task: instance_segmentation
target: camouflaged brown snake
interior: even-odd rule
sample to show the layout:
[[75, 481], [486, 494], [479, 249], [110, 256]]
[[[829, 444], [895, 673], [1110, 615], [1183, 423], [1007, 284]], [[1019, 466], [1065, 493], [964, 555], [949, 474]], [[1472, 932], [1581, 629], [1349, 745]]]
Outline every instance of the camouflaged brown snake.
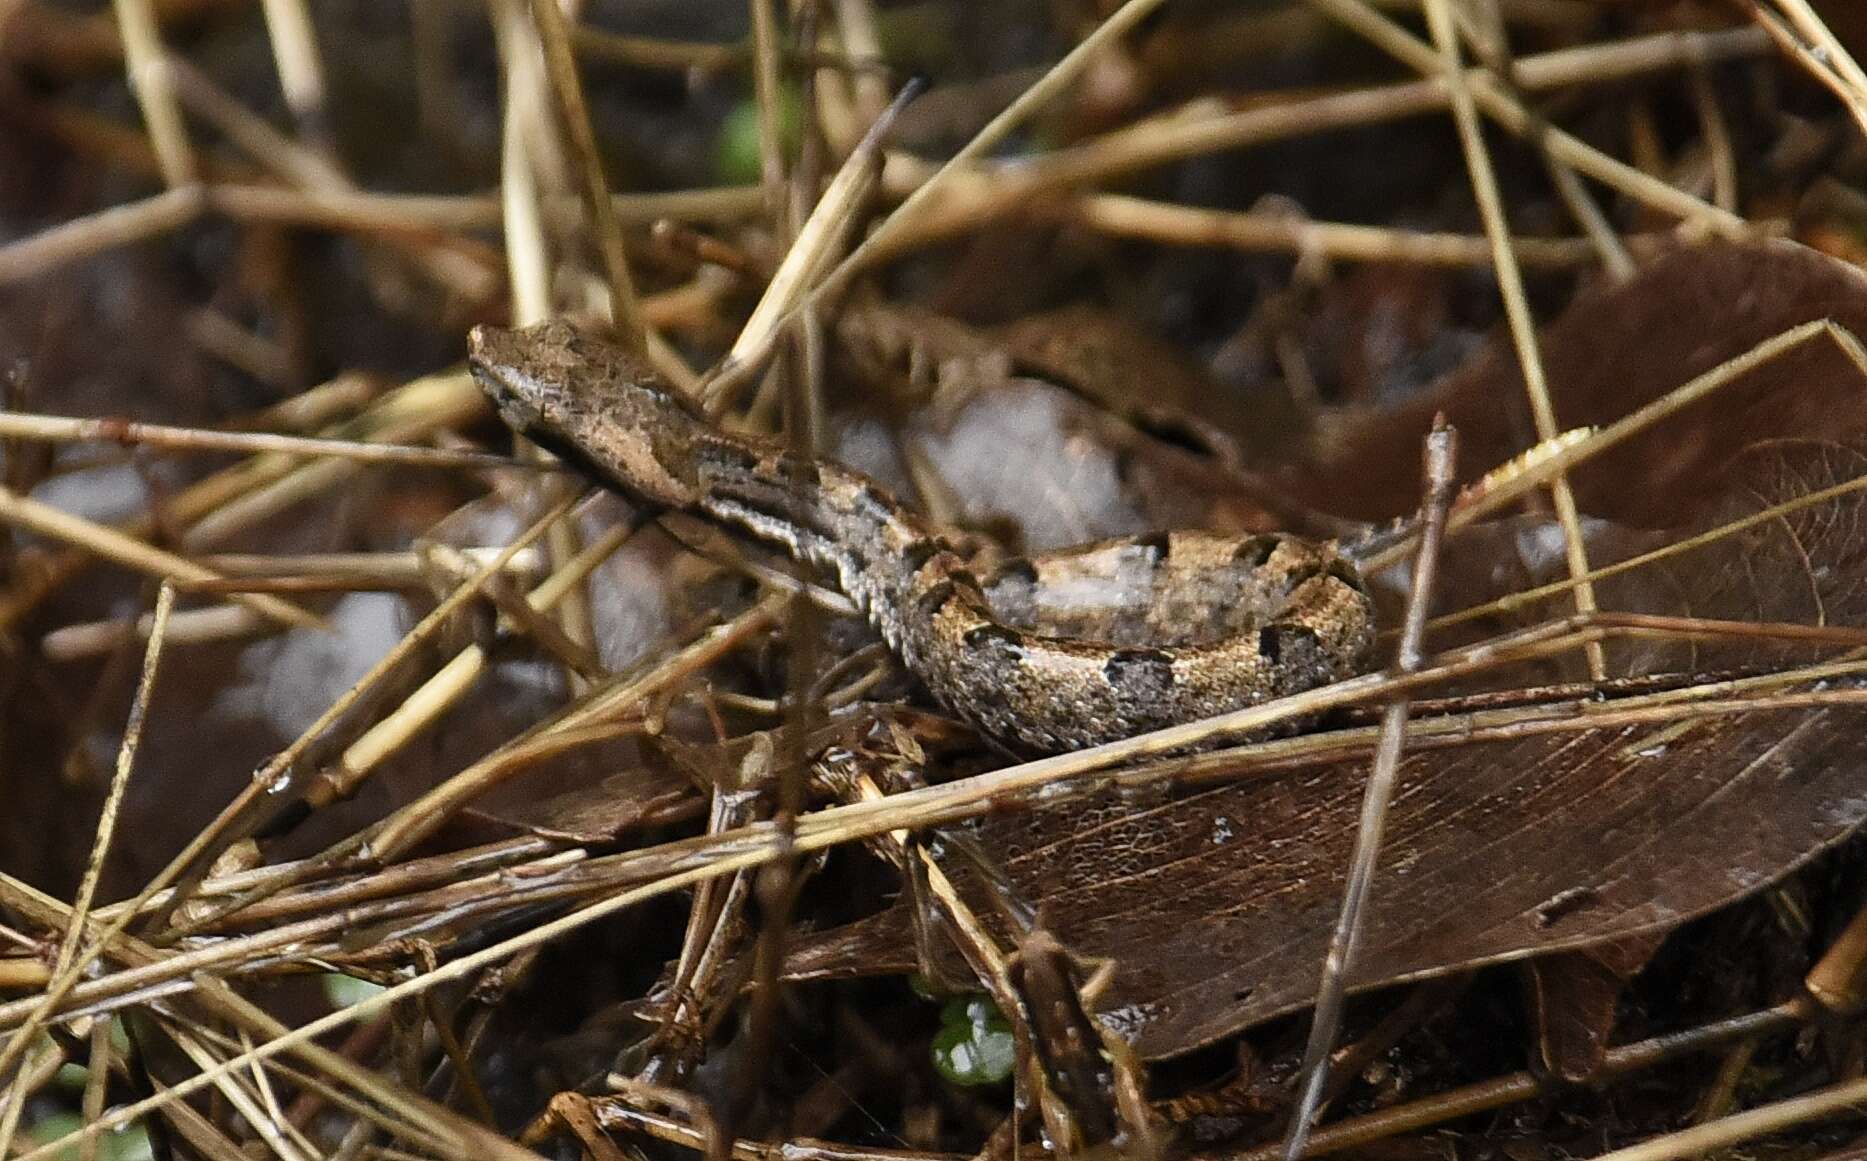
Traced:
[[942, 703], [998, 739], [1033, 751], [1056, 752], [1106, 742], [1260, 703], [1359, 673], [1375, 631], [1372, 603], [1356, 569], [1334, 547], [1286, 535], [1225, 536], [1193, 530], [1098, 543], [1002, 564], [982, 582], [933, 527], [865, 475], [829, 459], [800, 457], [771, 441], [723, 432], [628, 353], [561, 320], [516, 330], [480, 326], [470, 336], [471, 368], [509, 425], [633, 500], [697, 513], [776, 543], [798, 559], [828, 570], [889, 645]]

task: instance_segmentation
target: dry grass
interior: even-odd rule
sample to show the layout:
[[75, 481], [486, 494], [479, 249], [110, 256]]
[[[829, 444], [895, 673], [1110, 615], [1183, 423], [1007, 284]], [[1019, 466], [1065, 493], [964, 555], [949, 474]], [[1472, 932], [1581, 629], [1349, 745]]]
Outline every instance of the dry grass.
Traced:
[[[1490, 271], [1531, 401], [1535, 444], [1442, 510], [1448, 538], [1526, 503], [1553, 506], [1569, 577], [1416, 626], [1428, 633], [1542, 604], [1550, 616], [1536, 627], [1437, 650], [1309, 694], [1073, 754], [944, 770], [904, 735], [897, 758], [942, 779], [904, 790], [865, 772], [828, 801], [803, 729], [891, 680], [875, 650], [809, 666], [836, 598], [710, 543], [715, 571], [757, 578], [760, 594], [676, 626], [627, 669], [603, 661], [591, 580], [633, 542], [638, 521], [601, 521], [575, 478], [524, 448], [513, 458], [466, 445], [497, 436], [465, 372], [442, 368], [391, 386], [349, 373], [314, 387], [288, 329], [203, 307], [187, 333], [274, 393], [248, 422], [136, 422], [0, 412], [8, 452], [0, 518], [19, 535], [0, 605], [17, 684], [118, 681], [142, 667], [125, 727], [71, 730], [122, 737], [113, 777], [20, 796], [23, 811], [100, 819], [90, 851], [41, 881], [83, 880], [68, 899], [0, 875], [0, 1156], [94, 1155], [115, 1128], [153, 1122], [180, 1155], [479, 1157], [571, 1149], [621, 1156], [614, 1139], [769, 1161], [801, 1086], [765, 1082], [784, 1056], [778, 969], [814, 858], [863, 844], [919, 888], [1001, 1010], [1019, 1008], [1018, 946], [998, 938], [922, 837], [996, 814], [1255, 777], [1319, 759], [1365, 764], [1383, 743], [1366, 716], [1317, 734], [1266, 730], [1390, 705], [1387, 756], [1500, 740], [1638, 725], [1660, 731], [1753, 712], [1863, 706], [1867, 629], [1633, 615], [1599, 607], [1592, 586], [1852, 494], [1854, 479], [1606, 567], [1592, 562], [1568, 474], [1789, 352], [1828, 343], [1867, 374], [1857, 337], [1828, 321], [1791, 329], [1605, 427], [1571, 432], [1543, 380], [1530, 288], [1539, 273], [1624, 275], [1661, 245], [1785, 230], [1747, 206], [1716, 76], [1782, 84], [1804, 71], [1837, 97], [1823, 116], [1867, 124], [1867, 77], [1808, 3], [1754, 0], [1750, 22], [1586, 41], [1540, 30], [1544, 5], [1423, 3], [1425, 38], [1405, 6], [1319, 0], [1278, 13], [1304, 42], [1350, 56], [1329, 90], [1177, 94], [1171, 105], [1087, 99], [1160, 18], [1158, 0], [1123, 3], [941, 161], [890, 143], [896, 85], [867, 0], [792, 6], [752, 0], [744, 40], [695, 44], [583, 28], [548, 0], [408, 5], [421, 125], [445, 125], [464, 91], [497, 89], [498, 186], [417, 195], [374, 189], [348, 171], [336, 109], [352, 97], [318, 52], [346, 29], [296, 0], [267, 0], [262, 27], [286, 113], [270, 117], [230, 80], [200, 24], [239, 20], [219, 4], [118, 0], [112, 13], [79, 18], [29, 0], [0, 13], [22, 146], [107, 175], [122, 201], [89, 204], [0, 244], [0, 285], [29, 307], [60, 302], [91, 265], [159, 252], [176, 266], [191, 237], [277, 238], [286, 226], [342, 245], [366, 310], [412, 332], [456, 337], [476, 318], [532, 321], [567, 309], [609, 320], [619, 338], [728, 417], [825, 414], [826, 334], [846, 295], [938, 268], [971, 240], [1028, 231], [1201, 251], [1225, 261], [1279, 254], [1290, 277], [1336, 262]], [[385, 590], [427, 611], [337, 696], [230, 794], [186, 806], [211, 821], [179, 847], [133, 833], [140, 738], [163, 714], [179, 652], [235, 657], [329, 627], [318, 597]], [[1475, 229], [1314, 221], [1276, 206], [1210, 209], [1122, 183], [1347, 130], [1449, 115], [1461, 148], [1441, 188], [1477, 210]], [[562, 755], [680, 734], [677, 718], [759, 713], [775, 731], [684, 796], [600, 838], [509, 827], [494, 839], [472, 828], [474, 805]], [[552, 1101], [527, 1022], [562, 1019], [530, 986], [554, 978], [553, 948], [595, 946], [679, 912], [667, 974], [624, 1006], [654, 1030], [646, 1073]], [[758, 182], [657, 192], [631, 189], [593, 69], [744, 84], [756, 107]], [[1406, 719], [1406, 703], [1533, 659], [1584, 657], [1594, 680], [1615, 677], [1613, 641], [1767, 638], [1851, 653], [1744, 677], [1717, 675], [1591, 707], [1586, 696]], [[1023, 1116], [985, 1099], [915, 1095], [884, 1125], [854, 1099], [821, 1120], [852, 1139], [793, 1141], [796, 1150], [867, 1161], [1034, 1150], [1083, 1130], [1019, 1024]], [[291, 547], [293, 521], [369, 502], [380, 479], [402, 479], [440, 513], [471, 494], [492, 495], [519, 530], [463, 553], [443, 539], [339, 553]], [[131, 446], [132, 458], [236, 455], [125, 519], [82, 515], [32, 495], [37, 484], [121, 461], [34, 472], [31, 445]], [[1515, 1070], [1338, 1117], [1307, 1138], [1309, 1155], [1406, 1138], [1552, 1092], [1539, 1074]], [[1600, 1065], [1604, 1086], [1705, 1050], [1727, 1052], [1726, 1098], [1759, 1043], [1815, 1024], [1814, 1001], [1797, 996], [1613, 1048]], [[1612, 85], [1634, 117], [1653, 90], [1686, 95], [1704, 182], [1612, 155], [1564, 112], [1601, 108]], [[1817, 1092], [1734, 1113], [1710, 1096], [1702, 1122], [1612, 1154], [1652, 1160], [1729, 1147], [1849, 1111], [1863, 1098], [1857, 1069]], [[473, 712], [516, 639], [544, 656], [564, 697], [556, 711], [456, 762], [433, 736]], [[1197, 1152], [1145, 1113], [1150, 1069], [1102, 1031], [1129, 1152]], [[1572, 233], [1524, 230], [1492, 150], [1542, 169]], [[497, 75], [464, 76], [441, 48], [452, 21], [485, 21], [497, 40]], [[267, 301], [315, 333], [329, 305], [286, 260]], [[64, 1063], [86, 1067], [76, 1137], [42, 1144]], [[348, 1006], [313, 1005], [285, 984], [324, 972], [382, 986]], [[1210, 33], [1247, 76], [1273, 16], [1253, 12]], [[143, 577], [138, 620], [82, 599], [104, 569]], [[727, 1078], [697, 1081], [684, 1048], [729, 1043]], [[786, 145], [786, 94], [802, 92], [809, 131], [800, 151]], [[107, 867], [162, 867], [100, 905]], [[1379, 82], [1349, 38], [1418, 74]], [[1502, 29], [1562, 46], [1512, 59]], [[1818, 967], [1822, 981], [1855, 979], [1858, 950]], [[1409, 560], [1418, 537], [1396, 536], [1370, 569]], [[12, 760], [1, 777], [54, 783], [60, 772]], [[425, 784], [392, 777], [414, 755], [437, 764]], [[329, 821], [286, 857], [299, 815]], [[132, 94], [140, 125], [95, 92]], [[807, 1095], [831, 1106], [842, 1077], [828, 1076]], [[35, 405], [63, 398], [27, 371]], [[1403, 163], [1363, 142], [1369, 168]], [[648, 953], [618, 978], [662, 969]], [[763, 655], [784, 649], [789, 686]]]

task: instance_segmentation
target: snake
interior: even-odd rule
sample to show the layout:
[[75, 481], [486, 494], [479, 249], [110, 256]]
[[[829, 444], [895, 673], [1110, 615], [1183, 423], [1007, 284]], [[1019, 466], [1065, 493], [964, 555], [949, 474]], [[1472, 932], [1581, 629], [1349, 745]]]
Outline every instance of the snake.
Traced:
[[1336, 544], [1276, 533], [1234, 535], [1188, 530], [1104, 541], [1000, 562], [982, 577], [939, 529], [868, 476], [833, 459], [802, 454], [773, 439], [724, 430], [633, 353], [579, 325], [557, 318], [522, 328], [475, 327], [468, 339], [470, 371], [510, 428], [635, 503], [689, 512], [771, 543], [808, 566], [824, 571], [938, 702], [1001, 744], [1032, 753], [1067, 752], [1213, 716], [1307, 690], [1360, 673], [1376, 632], [1375, 609], [1363, 577]]

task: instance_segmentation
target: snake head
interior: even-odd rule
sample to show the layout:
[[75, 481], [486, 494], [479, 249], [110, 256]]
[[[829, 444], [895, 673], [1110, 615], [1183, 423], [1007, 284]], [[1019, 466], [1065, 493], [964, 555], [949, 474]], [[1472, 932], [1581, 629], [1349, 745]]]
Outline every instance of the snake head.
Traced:
[[708, 428], [696, 410], [633, 354], [560, 318], [523, 328], [475, 327], [468, 337], [470, 369], [509, 427], [639, 500], [675, 507], [691, 506], [701, 494], [692, 447]]

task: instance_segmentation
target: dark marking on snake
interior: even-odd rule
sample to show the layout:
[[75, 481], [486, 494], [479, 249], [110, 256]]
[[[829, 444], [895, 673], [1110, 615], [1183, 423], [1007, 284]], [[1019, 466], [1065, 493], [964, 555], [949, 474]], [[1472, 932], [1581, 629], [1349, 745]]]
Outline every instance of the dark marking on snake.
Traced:
[[1266, 564], [1279, 546], [1281, 538], [1273, 535], [1261, 534], [1248, 537], [1240, 542], [1234, 553], [1234, 560], [1251, 568], [1261, 568]]
[[1281, 638], [1275, 626], [1265, 626], [1258, 633], [1258, 650], [1265, 660], [1274, 667], [1281, 663]]
[[904, 549], [902, 555], [903, 564], [910, 573], [918, 572], [935, 556], [943, 549], [936, 539], [928, 539], [913, 543]]
[[1325, 570], [1326, 575], [1345, 584], [1359, 592], [1366, 592], [1365, 582], [1359, 571], [1346, 561], [1338, 559], [1330, 562]]
[[1035, 566], [1029, 559], [1022, 557], [1011, 557], [1001, 562], [990, 576], [989, 586], [995, 588], [1001, 584], [1016, 581], [1023, 584], [1034, 585], [1038, 583], [1039, 577]]
[[1140, 547], [1150, 550], [1154, 561], [1157, 564], [1167, 561], [1170, 556], [1170, 548], [1171, 534], [1165, 530], [1133, 538], [1133, 543]]
[[[926, 520], [867, 477], [831, 459], [797, 460], [774, 441], [722, 431], [630, 353], [556, 319], [520, 330], [477, 327], [469, 338], [471, 370], [509, 425], [638, 503], [682, 509], [749, 531], [828, 573], [938, 700], [994, 737], [1029, 751], [1061, 752], [1246, 707], [1360, 673], [1375, 632], [1373, 605], [1354, 567], [1330, 544], [1277, 534], [1229, 539], [1192, 531], [1211, 545], [1168, 564], [1168, 536], [1106, 542], [1003, 566], [998, 576], [1026, 581], [1035, 623], [1013, 627], [989, 604], [977, 580]], [[1263, 618], [1212, 640], [1163, 628], [1160, 640], [1114, 642], [1100, 628], [1130, 622], [1136, 601], [1169, 601], [1169, 607], [1234, 600], [1240, 591], [1264, 594]], [[1156, 567], [1144, 593], [1132, 591], [1136, 578], [1111, 564], [1138, 546], [1151, 551]], [[1069, 608], [1068, 631], [1044, 619], [1047, 608]], [[1230, 622], [1216, 610], [1188, 622]], [[956, 599], [965, 615], [943, 615]]]
[[1304, 584], [1323, 574], [1323, 569], [1316, 567], [1307, 567], [1294, 570], [1286, 577], [1283, 583], [1283, 591], [1288, 594], [1293, 592]]
[[1023, 644], [1023, 634], [996, 623], [983, 623], [967, 629], [962, 636], [962, 641], [968, 649], [1021, 649]]
[[1323, 640], [1314, 630], [1306, 626], [1284, 623], [1274, 623], [1263, 628], [1259, 635], [1259, 650], [1272, 665], [1300, 665], [1323, 650]]
[[818, 488], [821, 484], [821, 471], [813, 461], [793, 455], [787, 455], [782, 464], [781, 471], [794, 486], [810, 489]]
[[702, 464], [715, 471], [735, 471], [743, 473], [756, 472], [759, 468], [761, 456], [753, 450], [742, 446], [722, 445], [713, 445], [702, 449], [700, 457]]
[[1103, 666], [1105, 677], [1115, 689], [1126, 692], [1154, 692], [1170, 688], [1174, 681], [1172, 657], [1163, 651], [1144, 648], [1124, 648], [1112, 651]]
[[943, 578], [920, 592], [914, 598], [914, 609], [921, 616], [931, 618], [937, 615], [946, 604], [956, 596], [958, 587], [952, 579]]

